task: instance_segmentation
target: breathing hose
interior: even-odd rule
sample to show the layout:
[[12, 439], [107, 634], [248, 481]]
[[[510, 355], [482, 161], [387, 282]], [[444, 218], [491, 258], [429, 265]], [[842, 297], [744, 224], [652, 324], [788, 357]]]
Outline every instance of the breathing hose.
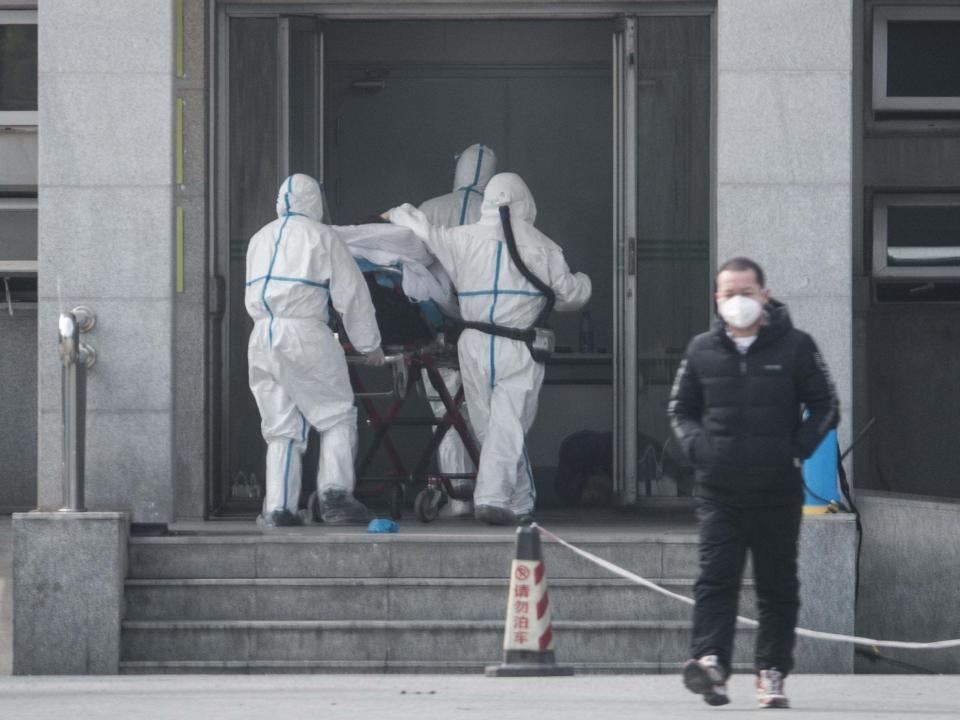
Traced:
[[544, 295], [546, 302], [531, 327], [524, 329], [512, 328], [489, 323], [466, 321], [461, 323], [463, 328], [477, 330], [492, 335], [524, 342], [528, 347], [534, 360], [543, 364], [552, 354], [555, 346], [555, 336], [547, 324], [556, 302], [555, 294], [552, 288], [528, 268], [521, 257], [512, 228], [509, 206], [500, 206], [499, 212], [509, 254], [512, 261], [527, 280]]

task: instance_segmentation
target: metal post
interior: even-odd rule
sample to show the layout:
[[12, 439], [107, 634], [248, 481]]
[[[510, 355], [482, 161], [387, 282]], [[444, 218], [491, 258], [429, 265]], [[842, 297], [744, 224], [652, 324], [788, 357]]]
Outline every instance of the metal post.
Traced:
[[91, 310], [81, 306], [68, 313], [62, 313], [59, 318], [59, 354], [61, 359], [62, 429], [63, 448], [62, 479], [63, 512], [84, 512], [85, 415], [86, 411], [86, 370], [96, 362], [95, 350], [80, 341], [80, 335], [93, 329], [97, 319]]

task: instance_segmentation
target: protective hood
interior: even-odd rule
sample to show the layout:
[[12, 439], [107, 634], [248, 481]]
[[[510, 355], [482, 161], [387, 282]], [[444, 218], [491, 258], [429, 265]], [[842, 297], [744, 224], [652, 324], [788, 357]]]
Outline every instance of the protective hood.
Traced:
[[496, 171], [496, 155], [492, 149], [482, 144], [474, 144], [463, 151], [459, 156], [456, 167], [453, 191], [462, 190], [470, 186], [481, 193]]
[[537, 211], [533, 197], [529, 189], [521, 177], [514, 173], [500, 173], [491, 178], [485, 189], [483, 202], [481, 208], [481, 222], [490, 223], [499, 222], [499, 208], [504, 205], [508, 205], [510, 209], [511, 219], [521, 219], [532, 225], [535, 223]]
[[288, 215], [297, 214], [305, 216], [319, 222], [323, 219], [323, 201], [322, 192], [318, 183], [314, 178], [304, 174], [293, 174], [281, 186], [278, 192], [276, 208], [278, 217], [282, 218]]

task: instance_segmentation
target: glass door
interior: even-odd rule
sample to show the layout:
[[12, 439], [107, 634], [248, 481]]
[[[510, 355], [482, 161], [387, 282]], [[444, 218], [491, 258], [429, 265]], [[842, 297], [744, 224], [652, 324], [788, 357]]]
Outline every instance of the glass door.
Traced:
[[692, 471], [677, 451], [665, 413], [675, 372], [689, 339], [710, 327], [710, 240], [711, 16], [623, 17], [614, 37], [614, 301], [617, 320], [615, 348], [615, 458], [618, 502], [626, 505], [658, 497], [684, 497], [692, 495]]
[[249, 514], [259, 511], [264, 484], [264, 447], [259, 426], [259, 413], [248, 386], [247, 343], [252, 324], [244, 309], [245, 253], [250, 236], [275, 216], [275, 196], [281, 181], [291, 173], [304, 172], [322, 180], [323, 38], [320, 22], [314, 17], [285, 17], [227, 16], [221, 16], [220, 114], [227, 119], [222, 129], [219, 182], [225, 197], [220, 199], [220, 207], [226, 209], [218, 223], [224, 237], [217, 247], [215, 262], [222, 292], [215, 309], [214, 338], [216, 353], [220, 437], [212, 449], [214, 471], [210, 491], [210, 509], [214, 515]]
[[613, 304], [615, 324], [614, 331], [614, 468], [615, 496], [618, 504], [627, 505], [637, 503], [636, 462], [636, 398], [637, 379], [636, 334], [636, 240], [637, 218], [636, 196], [637, 126], [637, 81], [636, 72], [637, 18], [625, 17], [620, 20], [613, 36], [613, 146], [614, 150], [613, 163], [614, 293]]

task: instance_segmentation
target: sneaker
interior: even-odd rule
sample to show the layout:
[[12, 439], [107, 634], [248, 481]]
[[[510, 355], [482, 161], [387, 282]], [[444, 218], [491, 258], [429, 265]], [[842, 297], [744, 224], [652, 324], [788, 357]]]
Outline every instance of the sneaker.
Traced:
[[517, 525], [517, 517], [513, 512], [507, 509], [488, 505], [476, 505], [474, 515], [476, 519], [490, 525]]
[[684, 684], [691, 692], [702, 695], [706, 703], [712, 706], [721, 706], [730, 702], [726, 687], [726, 673], [720, 665], [716, 655], [708, 655], [700, 658], [688, 660], [683, 667], [682, 674]]
[[782, 673], [774, 668], [759, 670], [756, 682], [758, 707], [763, 708], [789, 708], [789, 701], [784, 692], [784, 677]]

